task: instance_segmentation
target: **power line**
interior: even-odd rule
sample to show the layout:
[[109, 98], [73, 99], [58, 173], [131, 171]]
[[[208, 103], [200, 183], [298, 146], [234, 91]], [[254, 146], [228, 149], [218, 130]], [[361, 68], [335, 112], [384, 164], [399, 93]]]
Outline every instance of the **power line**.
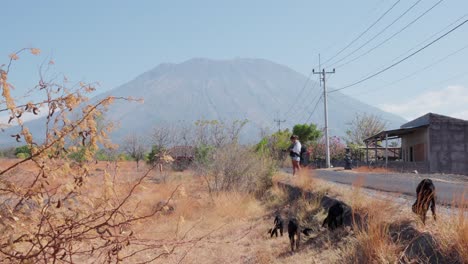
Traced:
[[[296, 104], [296, 101], [302, 99], [300, 103], [297, 105], [302, 105], [304, 101], [305, 100], [307, 99], [310, 92], [314, 90], [317, 85], [317, 82], [315, 82], [312, 88], [308, 90], [311, 91], [305, 96], [301, 98], [300, 97], [300, 96], [304, 91], [307, 85], [311, 78], [312, 73], [313, 75], [313, 70], [312, 68], [311, 72], [306, 80], [305, 84], [298, 95], [298, 96], [286, 113], [285, 116], [290, 113], [292, 109], [295, 109], [289, 118], [294, 118], [295, 114], [298, 110], [299, 111], [297, 107], [293, 108]], [[318, 55], [319, 61], [319, 68], [320, 66], [320, 54]]]
[[[369, 15], [374, 13], [385, 1], [386, 0], [380, 0], [375, 6], [365, 13]], [[320, 51], [325, 52], [326, 52], [330, 50], [330, 49], [334, 47], [339, 43], [335, 42], [326, 47], [326, 48]]]
[[[429, 64], [424, 67], [417, 70], [403, 77], [389, 83], [377, 89], [372, 89], [376, 91], [393, 85], [399, 82], [412, 77], [426, 70], [435, 66], [440, 63], [457, 54], [468, 48], [468, 45], [466, 45], [461, 48], [437, 60]], [[361, 93], [359, 94], [363, 94], [365, 93]]]
[[[433, 34], [417, 44], [410, 49], [405, 52], [397, 57], [393, 60], [391, 61], [395, 61], [399, 59], [417, 48], [418, 46], [423, 45], [423, 44], [439, 34], [450, 28], [454, 25], [468, 16], [468, 12], [451, 23]], [[424, 12], [427, 13], [427, 12], [428, 11]]]
[[[321, 63], [321, 57], [319, 53], [318, 55], [319, 67], [320, 69]], [[301, 122], [303, 117], [301, 116], [300, 120], [299, 118], [298, 121]], [[319, 77], [319, 82], [318, 82], [321, 86], [321, 80]], [[317, 82], [315, 82], [315, 84], [313, 88], [315, 88], [315, 87], [317, 84]], [[313, 89], [308, 90], [311, 91], [308, 93], [312, 93]], [[308, 97], [304, 97], [304, 98], [306, 101]], [[314, 73], [314, 69], [312, 69], [312, 73]], [[318, 102], [320, 99], [321, 98], [318, 98]]]
[[314, 73], [314, 74], [318, 74], [321, 76], [321, 80], [323, 85], [323, 89], [324, 107], [324, 113], [325, 133], [326, 153], [326, 167], [330, 169], [330, 150], [329, 146], [328, 125], [328, 113], [327, 100], [326, 79], [326, 75], [329, 74], [333, 74], [335, 73], [335, 69], [332, 70], [334, 71], [328, 72], [324, 69], [321, 70], [323, 71], [315, 72]]
[[319, 98], [318, 96], [318, 99], [314, 107], [307, 120], [305, 123], [308, 123], [311, 119], [317, 108], [317, 107], [321, 100], [323, 96], [322, 94]]
[[330, 91], [330, 93], [338, 91], [349, 88], [368, 80], [392, 68], [406, 60], [417, 54], [432, 45], [451, 33], [459, 28], [468, 22], [468, 20], [466, 20], [461, 23], [436, 39], [427, 44], [421, 48], [400, 60], [371, 75], [364, 78], [351, 84], [345, 86], [341, 88]]
[[287, 120], [274, 119], [274, 122], [276, 122], [278, 126], [278, 132], [282, 131], [281, 130], [281, 123], [287, 122], [285, 121]]
[[[299, 115], [297, 121], [299, 122], [303, 122], [303, 120], [306, 120], [307, 116], [311, 113], [315, 111], [316, 107], [314, 104], [315, 102], [315, 105], [319, 103], [315, 100], [319, 101], [323, 95], [322, 94], [318, 94], [318, 95], [314, 97], [310, 105], [312, 107], [309, 109], [304, 109], [304, 110], [300, 116]], [[306, 123], [310, 120], [308, 118]]]
[[[300, 97], [296, 104], [295, 102], [296, 107], [293, 108], [293, 111], [289, 112], [291, 113], [285, 118], [293, 119], [295, 116], [306, 108], [304, 106], [307, 100], [311, 96], [313, 91], [314, 91], [318, 84], [316, 81], [313, 86], [306, 92], [305, 92], [304, 96]], [[301, 107], [297, 107], [298, 104]]]
[[[349, 64], [359, 59], [380, 47], [399, 34], [408, 28], [428, 13], [442, 2], [445, 0], [440, 0], [437, 2], [427, 10], [420, 15], [402, 28], [381, 42], [365, 52], [348, 61], [341, 64], [335, 67], [335, 68], [339, 68]], [[335, 62], [338, 63], [339, 61]]]
[[[362, 45], [355, 49], [351, 52], [337, 61], [329, 65], [328, 67], [330, 67], [344, 60], [354, 54], [358, 51], [360, 50], [379, 36], [398, 21], [410, 11], [418, 4], [423, 0], [418, 0], [404, 12], [400, 15], [388, 25], [385, 27], [371, 38], [364, 43]], [[439, 2], [444, 1], [442, 0]]]
[[[393, 85], [402, 81], [410, 78], [428, 69], [433, 67], [451, 57], [459, 53], [468, 48], [468, 45], [466, 45], [461, 48], [425, 66], [403, 77], [386, 84], [376, 89], [367, 89], [360, 93], [354, 95], [361, 95], [379, 91], [379, 90]], [[446, 80], [445, 80], [441, 82], [443, 82], [448, 81]], [[449, 80], [453, 79], [454, 78], [450, 78]], [[459, 75], [462, 76], [463, 74]], [[457, 77], [459, 76], [454, 76]]]
[[439, 81], [435, 83], [432, 84], [439, 84], [447, 82], [452, 80], [457, 79], [461, 77], [468, 76], [468, 71], [464, 71], [466, 72], [462, 72], [452, 76], [448, 78], [441, 81]]
[[367, 28], [354, 39], [347, 45], [334, 55], [330, 58], [323, 63], [325, 64], [332, 60], [342, 53], [342, 52], [348, 48], [358, 40], [365, 34], [381, 20], [398, 4], [401, 0], [398, 0], [388, 9], [375, 21]]
[[292, 103], [288, 110], [285, 112], [285, 116], [289, 114], [294, 107], [295, 106], [295, 102], [299, 99], [301, 95], [304, 91], [307, 85], [308, 84], [313, 73], [313, 69], [312, 69], [309, 74], [302, 88], [296, 98]]
[[302, 122], [307, 118], [308, 114], [313, 107], [314, 104], [316, 100], [320, 97], [320, 93], [313, 96], [312, 96], [310, 92], [309, 95], [307, 95], [306, 99], [312, 98], [311, 102], [310, 104], [302, 103], [302, 105], [300, 109], [298, 110], [299, 112], [291, 117], [290, 120], [292, 120], [295, 122]]

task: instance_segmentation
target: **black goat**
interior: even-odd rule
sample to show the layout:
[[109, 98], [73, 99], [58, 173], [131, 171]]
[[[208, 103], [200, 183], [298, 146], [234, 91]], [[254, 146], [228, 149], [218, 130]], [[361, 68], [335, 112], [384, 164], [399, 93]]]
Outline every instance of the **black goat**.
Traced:
[[425, 224], [426, 216], [428, 210], [430, 205], [434, 220], [436, 220], [436, 191], [435, 186], [432, 181], [433, 180], [427, 179], [423, 179], [418, 185], [416, 189], [417, 198], [415, 202], [412, 206], [412, 211], [417, 214], [421, 217], [423, 223]]
[[294, 251], [294, 247], [296, 247], [296, 250], [298, 250], [300, 242], [300, 228], [297, 219], [293, 218], [289, 220], [288, 227], [288, 234], [291, 246], [291, 251]]
[[270, 229], [268, 233], [272, 235], [270, 236], [273, 237], [273, 235], [277, 235], [275, 236], [278, 237], [278, 229], [279, 231], [281, 236], [283, 236], [283, 220], [279, 214], [278, 213], [275, 217], [274, 222], [274, 227]]
[[290, 218], [288, 224], [288, 234], [290, 242], [291, 247], [291, 251], [294, 251], [294, 246], [296, 250], [298, 250], [300, 242], [301, 234], [302, 233], [307, 236], [309, 236], [309, 235], [312, 230], [313, 229], [307, 228], [301, 229], [301, 228], [297, 219], [295, 218]]
[[329, 229], [333, 230], [344, 225], [344, 223], [345, 217], [351, 213], [351, 209], [348, 205], [343, 202], [339, 201], [337, 201], [329, 208], [327, 217], [324, 220], [322, 226], [323, 228], [326, 224], [327, 225]]

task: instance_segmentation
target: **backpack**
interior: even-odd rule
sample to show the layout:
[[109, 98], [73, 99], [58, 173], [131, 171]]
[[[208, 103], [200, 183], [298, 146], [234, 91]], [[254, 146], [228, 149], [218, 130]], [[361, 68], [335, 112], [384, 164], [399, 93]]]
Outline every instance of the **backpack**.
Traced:
[[301, 146], [300, 155], [300, 160], [302, 161], [304, 160], [304, 156], [307, 151], [307, 148], [303, 145]]

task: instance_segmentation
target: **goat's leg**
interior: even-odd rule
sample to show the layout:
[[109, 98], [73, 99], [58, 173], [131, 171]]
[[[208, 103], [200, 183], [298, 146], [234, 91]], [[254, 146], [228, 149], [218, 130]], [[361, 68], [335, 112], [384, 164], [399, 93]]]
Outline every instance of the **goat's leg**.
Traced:
[[299, 248], [301, 236], [300, 234], [301, 234], [300, 230], [298, 227], [297, 233], [296, 248], [296, 252]]
[[294, 247], [295, 241], [294, 234], [290, 234], [289, 236], [291, 248], [291, 251], [294, 251]]
[[433, 217], [435, 221], [437, 220], [436, 217], [436, 200], [435, 195], [434, 195], [431, 200], [431, 209], [433, 216]]
[[322, 226], [323, 228], [327, 223], [328, 227], [330, 227], [329, 222], [328, 224], [329, 220], [328, 214], [327, 216], [324, 220]]

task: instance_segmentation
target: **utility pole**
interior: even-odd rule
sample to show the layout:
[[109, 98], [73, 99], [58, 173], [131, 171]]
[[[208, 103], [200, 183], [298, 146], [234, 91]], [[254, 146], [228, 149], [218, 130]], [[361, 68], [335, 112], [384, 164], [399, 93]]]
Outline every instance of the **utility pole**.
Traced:
[[327, 100], [326, 79], [326, 74], [333, 74], [335, 73], [335, 69], [332, 70], [334, 71], [328, 72], [324, 70], [326, 69], [322, 69], [322, 71], [316, 72], [313, 69], [313, 74], [320, 74], [320, 80], [322, 81], [323, 85], [324, 108], [325, 118], [325, 127], [326, 147], [326, 167], [330, 169], [330, 149], [329, 145], [328, 126], [328, 115]]
[[281, 130], [281, 123], [286, 122], [286, 120], [276, 119], [274, 119], [274, 122], [276, 122], [278, 126], [278, 132], [282, 131]]

